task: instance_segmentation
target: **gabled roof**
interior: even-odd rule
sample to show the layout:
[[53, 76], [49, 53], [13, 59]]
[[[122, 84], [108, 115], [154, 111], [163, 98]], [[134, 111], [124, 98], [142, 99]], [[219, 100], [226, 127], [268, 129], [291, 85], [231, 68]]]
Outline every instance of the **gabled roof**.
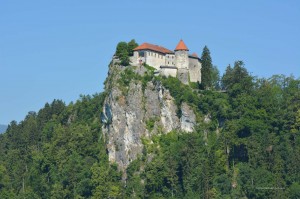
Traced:
[[175, 51], [181, 50], [185, 50], [188, 51], [189, 50], [185, 44], [182, 39], [181, 39], [175, 49]]
[[163, 53], [164, 54], [173, 53], [172, 51], [168, 49], [161, 46], [155, 45], [148, 43], [144, 43], [139, 46], [133, 49], [134, 51], [143, 50], [150, 50]]

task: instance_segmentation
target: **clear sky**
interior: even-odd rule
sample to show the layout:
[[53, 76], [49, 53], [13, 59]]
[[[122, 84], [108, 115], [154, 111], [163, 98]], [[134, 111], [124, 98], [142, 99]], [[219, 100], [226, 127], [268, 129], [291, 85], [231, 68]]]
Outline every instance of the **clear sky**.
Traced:
[[214, 65], [223, 73], [227, 65], [232, 63], [236, 60], [243, 60], [248, 71], [259, 77], [269, 77], [274, 74], [293, 75], [300, 78], [300, 0], [262, 0], [240, 1], [208, 0], [204, 1], [194, 0], [187, 1], [167, 0], [153, 0], [149, 1], [135, 0], [104, 1], [96, 0], [54, 0], [50, 1], [30, 0], [0, 0], [0, 124], [8, 124], [11, 120], [21, 121], [29, 111], [38, 111], [46, 102], [50, 102], [54, 99], [61, 99], [67, 103], [78, 100], [80, 94], [92, 94], [103, 91], [103, 83], [107, 75], [108, 65], [119, 41], [128, 41], [134, 38], [139, 43], [147, 42], [161, 45], [173, 50], [178, 42], [182, 37], [191, 52], [196, 52], [200, 55], [205, 44], [210, 50]]

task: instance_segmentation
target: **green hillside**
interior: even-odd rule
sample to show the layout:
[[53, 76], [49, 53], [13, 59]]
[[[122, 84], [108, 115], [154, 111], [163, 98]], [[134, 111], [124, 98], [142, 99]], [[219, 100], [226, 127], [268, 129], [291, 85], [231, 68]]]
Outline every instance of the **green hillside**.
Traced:
[[[269, 78], [255, 78], [248, 73], [242, 62], [238, 61], [232, 67], [228, 67], [220, 82], [205, 90], [198, 89], [204, 85], [184, 85], [176, 78], [155, 77], [152, 72], [143, 77], [135, 75], [129, 70], [122, 75], [128, 82], [135, 80], [145, 82], [150, 81], [159, 82], [170, 91], [177, 105], [186, 102], [195, 110], [199, 124], [194, 132], [188, 133], [174, 131], [144, 139], [144, 149], [139, 158], [131, 163], [127, 170], [127, 177], [118, 170], [116, 164], [110, 164], [105, 146], [105, 138], [102, 134], [100, 117], [104, 100], [107, 95], [106, 91], [92, 96], [81, 96], [79, 100], [68, 105], [60, 100], [55, 100], [51, 103], [46, 103], [44, 107], [36, 113], [31, 111], [20, 123], [11, 122], [6, 133], [0, 135], [0, 198], [125, 198], [300, 198], [300, 79], [276, 75]], [[210, 118], [208, 122], [203, 122], [200, 118]]]

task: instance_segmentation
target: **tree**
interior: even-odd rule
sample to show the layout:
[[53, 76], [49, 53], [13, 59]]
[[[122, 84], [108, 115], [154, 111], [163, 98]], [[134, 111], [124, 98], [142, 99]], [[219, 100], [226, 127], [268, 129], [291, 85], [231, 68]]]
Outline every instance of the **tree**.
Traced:
[[115, 55], [120, 59], [122, 65], [126, 66], [130, 64], [129, 56], [133, 56], [133, 49], [137, 47], [138, 45], [133, 38], [131, 41], [127, 43], [128, 42], [119, 42], [117, 46]]
[[253, 78], [248, 72], [244, 65], [243, 61], [236, 61], [233, 68], [231, 68], [230, 64], [226, 69], [226, 71], [222, 78], [222, 85], [224, 89], [228, 90], [229, 94], [232, 96], [236, 96], [236, 95], [241, 93], [248, 92], [253, 88], [253, 81], [252, 83]]
[[233, 70], [230, 64], [229, 64], [226, 69], [225, 72], [222, 77], [221, 80], [222, 89], [225, 89], [226, 90], [230, 84], [233, 78], [233, 72], [232, 72]]
[[211, 72], [211, 77], [212, 87], [214, 87], [216, 89], [220, 89], [220, 76], [219, 71], [217, 67], [218, 66], [213, 66]]
[[212, 87], [212, 72], [213, 68], [212, 61], [210, 54], [210, 52], [207, 46], [205, 46], [202, 53], [201, 60], [202, 64], [201, 75], [202, 76], [201, 79], [202, 82], [201, 82], [204, 88], [207, 89]]
[[133, 39], [129, 42], [128, 43], [128, 52], [129, 56], [133, 56], [133, 49], [137, 47], [138, 45], [134, 39]]
[[120, 60], [122, 65], [126, 66], [129, 65], [129, 60], [128, 45], [126, 42], [119, 42], [116, 49], [116, 55]]

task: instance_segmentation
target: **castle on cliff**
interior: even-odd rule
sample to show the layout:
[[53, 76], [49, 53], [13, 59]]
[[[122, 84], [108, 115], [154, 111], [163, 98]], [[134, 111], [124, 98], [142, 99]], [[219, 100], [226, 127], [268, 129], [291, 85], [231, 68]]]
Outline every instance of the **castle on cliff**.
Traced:
[[144, 63], [151, 66], [155, 68], [157, 73], [166, 76], [170, 76], [177, 77], [182, 83], [187, 84], [190, 82], [197, 82], [201, 83], [201, 67], [202, 67], [200, 58], [195, 54], [197, 53], [189, 54], [189, 50], [183, 41], [184, 40], [180, 40], [174, 51], [172, 51], [164, 47], [147, 43], [144, 43], [137, 47], [133, 49], [134, 53], [132, 57], [130, 58], [133, 65], [139, 65]]

